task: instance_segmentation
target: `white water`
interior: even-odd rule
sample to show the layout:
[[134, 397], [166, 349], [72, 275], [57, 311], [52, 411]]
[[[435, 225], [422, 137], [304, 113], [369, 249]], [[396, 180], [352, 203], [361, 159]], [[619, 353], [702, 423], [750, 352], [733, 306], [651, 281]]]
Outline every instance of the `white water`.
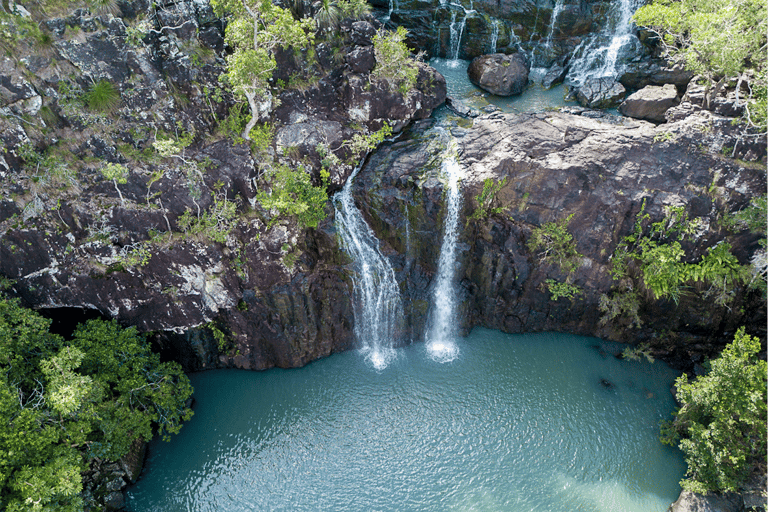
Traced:
[[563, 8], [564, 0], [556, 0], [556, 2], [552, 14], [549, 28], [547, 37], [545, 43], [545, 47], [551, 47], [552, 37], [554, 32], [556, 21], [561, 12]]
[[456, 253], [459, 231], [459, 218], [462, 202], [460, 185], [463, 169], [454, 156], [448, 156], [442, 162], [441, 169], [447, 182], [447, 211], [435, 285], [426, 337], [426, 349], [431, 358], [438, 362], [450, 362], [458, 357], [459, 349], [456, 343], [457, 333], [455, 327], [457, 323], [456, 298], [455, 287]]
[[490, 53], [494, 55], [497, 51], [497, 44], [499, 32], [499, 20], [492, 19], [492, 29], [491, 40]]
[[360, 348], [366, 359], [378, 370], [384, 369], [397, 356], [394, 347], [396, 333], [400, 330], [400, 324], [403, 318], [403, 307], [399, 289], [392, 266], [379, 249], [379, 242], [355, 205], [351, 192], [351, 185], [361, 168], [362, 164], [351, 175], [342, 190], [334, 196], [335, 223], [345, 249], [354, 261], [356, 271], [353, 275], [355, 302], [354, 314], [355, 322], [355, 332]]
[[569, 84], [579, 86], [588, 78], [615, 77], [619, 75], [621, 71], [617, 64], [622, 54], [638, 50], [641, 46], [634, 32], [634, 26], [631, 20], [634, 13], [642, 3], [642, 0], [615, 0], [608, 11], [608, 22], [602, 31], [584, 40], [575, 51], [571, 63], [571, 67], [566, 80]]
[[456, 20], [457, 16], [457, 10], [453, 8], [451, 12], [450, 35], [450, 53], [449, 57], [450, 61], [454, 67], [460, 64], [459, 60], [460, 46], [467, 19], [470, 15], [475, 14], [476, 11], [471, 9], [468, 10], [457, 4], [451, 4], [452, 7], [456, 7], [461, 9], [464, 11], [464, 15], [459, 22]]

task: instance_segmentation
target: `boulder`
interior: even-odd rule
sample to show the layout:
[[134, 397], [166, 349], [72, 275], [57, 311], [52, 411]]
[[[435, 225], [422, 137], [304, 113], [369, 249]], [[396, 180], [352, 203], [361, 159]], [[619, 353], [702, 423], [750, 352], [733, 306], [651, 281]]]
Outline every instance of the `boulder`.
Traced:
[[368, 73], [374, 68], [376, 63], [375, 58], [374, 51], [372, 46], [361, 46], [363, 47], [358, 47], [346, 56], [346, 62], [352, 72], [357, 73]]
[[579, 89], [577, 95], [578, 102], [584, 107], [602, 109], [615, 107], [619, 105], [623, 99], [626, 93], [626, 89], [612, 78], [608, 77], [602, 78], [587, 79]]
[[477, 110], [467, 105], [461, 101], [455, 99], [451, 97], [446, 97], [446, 105], [451, 111], [460, 116], [468, 118], [473, 118], [478, 117], [481, 113]]
[[665, 62], [656, 60], [642, 60], [636, 63], [632, 62], [627, 64], [627, 68], [618, 81], [626, 88], [632, 90], [638, 90], [649, 85], [662, 86], [662, 85], [671, 84], [675, 86], [680, 94], [684, 92], [690, 81], [693, 76], [692, 72], [686, 70], [681, 66], [668, 66]]
[[668, 512], [741, 512], [743, 509], [743, 500], [739, 494], [731, 493], [721, 495], [712, 493], [703, 495], [687, 491], [682, 491], [677, 501], [671, 505]]
[[619, 107], [619, 111], [626, 116], [651, 121], [657, 123], [661, 123], [665, 122], [665, 114], [668, 109], [677, 105], [680, 103], [675, 85], [668, 84], [661, 87], [657, 86], [647, 86], [629, 96]]
[[555, 64], [547, 70], [542, 79], [542, 86], [548, 89], [554, 86], [563, 82], [567, 73], [567, 69], [561, 65]]
[[502, 96], [509, 96], [522, 93], [528, 82], [529, 66], [524, 56], [519, 53], [508, 55], [498, 54], [485, 55], [475, 58], [471, 63], [468, 69], [469, 80], [477, 86], [495, 95]]

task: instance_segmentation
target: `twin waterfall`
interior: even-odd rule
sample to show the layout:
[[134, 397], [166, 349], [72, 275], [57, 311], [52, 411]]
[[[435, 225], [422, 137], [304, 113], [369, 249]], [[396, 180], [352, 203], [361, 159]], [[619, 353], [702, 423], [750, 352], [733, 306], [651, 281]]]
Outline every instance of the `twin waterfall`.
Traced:
[[394, 348], [397, 332], [401, 331], [404, 312], [399, 287], [395, 277], [395, 273], [388, 259], [380, 252], [378, 240], [355, 205], [351, 190], [352, 183], [362, 167], [361, 163], [348, 179], [344, 188], [334, 196], [335, 223], [345, 249], [353, 260], [356, 271], [353, 275], [355, 299], [355, 333], [362, 352], [370, 363], [378, 370], [384, 369], [396, 356]]
[[427, 351], [433, 359], [439, 362], [448, 362], [458, 357], [458, 348], [455, 342], [457, 333], [455, 327], [457, 323], [455, 285], [456, 254], [459, 232], [459, 215], [461, 210], [462, 198], [460, 187], [462, 168], [454, 156], [449, 156], [441, 163], [441, 170], [446, 180], [447, 192], [447, 212], [444, 228], [436, 281], [434, 288], [427, 328], [426, 341]]
[[[404, 309], [394, 269], [379, 247], [379, 241], [354, 203], [351, 191], [352, 183], [363, 165], [356, 168], [341, 191], [334, 196], [335, 222], [344, 248], [353, 260], [355, 271], [353, 275], [354, 293], [355, 334], [362, 353], [367, 361], [377, 370], [383, 370], [397, 357], [396, 346], [398, 333], [403, 332]], [[441, 165], [441, 171], [447, 187], [447, 211], [445, 219], [443, 237], [425, 337], [427, 351], [430, 357], [438, 362], [450, 362], [458, 356], [459, 350], [455, 342], [457, 321], [455, 288], [456, 253], [460, 226], [459, 219], [462, 203], [460, 184], [462, 169], [455, 156], [446, 156]]]

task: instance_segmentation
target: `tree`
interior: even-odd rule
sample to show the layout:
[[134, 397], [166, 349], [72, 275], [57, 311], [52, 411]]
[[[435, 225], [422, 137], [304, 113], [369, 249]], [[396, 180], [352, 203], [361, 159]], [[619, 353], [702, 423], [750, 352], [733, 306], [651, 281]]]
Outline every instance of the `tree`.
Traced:
[[313, 20], [307, 19], [295, 21], [289, 10], [273, 5], [270, 0], [213, 0], [211, 4], [219, 17], [229, 16], [229, 20], [226, 30], [225, 39], [234, 52], [227, 57], [227, 70], [225, 76], [235, 93], [245, 97], [250, 108], [251, 118], [244, 129], [243, 138], [250, 141], [249, 134], [259, 117], [259, 108], [257, 102], [265, 98], [268, 91], [268, 81], [276, 67], [274, 52], [278, 47], [301, 49], [313, 43]]
[[120, 164], [109, 163], [101, 170], [102, 175], [107, 179], [112, 180], [115, 188], [120, 198], [122, 204], [124, 204], [124, 199], [118, 187], [118, 184], [126, 184], [129, 172], [127, 168]]
[[0, 297], [0, 509], [15, 512], [38, 510], [66, 512], [82, 510], [82, 472], [93, 457], [116, 460], [126, 454], [132, 442], [138, 438], [149, 440], [155, 431], [161, 435], [178, 432], [182, 422], [192, 416], [185, 404], [192, 391], [189, 381], [177, 363], [161, 363], [144, 338], [133, 329], [123, 329], [115, 322], [95, 320], [79, 327], [71, 341], [47, 332], [51, 322], [18, 305], [18, 301]]
[[393, 32], [380, 31], [373, 39], [376, 65], [372, 73], [373, 78], [385, 79], [388, 83], [391, 90], [397, 90], [402, 94], [406, 94], [415, 87], [418, 76], [419, 69], [411, 54], [405, 42], [407, 31], [404, 27], [400, 26]]
[[735, 333], [734, 341], [725, 348], [720, 357], [712, 361], [710, 371], [690, 383], [685, 373], [676, 380], [677, 398], [682, 405], [674, 415], [674, 420], [662, 426], [662, 442], [678, 445], [685, 454], [688, 465], [687, 476], [680, 484], [685, 489], [698, 493], [736, 491], [754, 469], [766, 465], [766, 361], [757, 359], [761, 344], [757, 338], [746, 334], [743, 327]]
[[750, 124], [765, 127], [765, 89], [764, 85], [765, 69], [766, 32], [768, 26], [766, 5], [763, 0], [656, 0], [640, 8], [634, 16], [634, 21], [656, 32], [662, 45], [669, 55], [685, 63], [686, 68], [707, 79], [708, 86], [707, 102], [714, 98], [729, 79], [737, 78], [737, 94], [748, 70], [755, 71], [755, 83], [759, 84], [759, 90], [751, 89], [753, 102], [746, 105], [746, 119]]

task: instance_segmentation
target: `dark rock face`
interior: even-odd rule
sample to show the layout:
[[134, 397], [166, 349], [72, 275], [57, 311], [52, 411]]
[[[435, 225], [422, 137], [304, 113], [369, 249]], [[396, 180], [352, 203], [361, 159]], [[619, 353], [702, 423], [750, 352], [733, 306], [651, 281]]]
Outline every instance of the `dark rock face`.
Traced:
[[[23, 46], [17, 59], [0, 59], [0, 105], [19, 116], [46, 109], [45, 125], [25, 123], [12, 116], [0, 116], [0, 139], [7, 150], [0, 158], [0, 275], [17, 281], [10, 293], [39, 308], [81, 308], [154, 333], [152, 342], [164, 357], [180, 361], [188, 371], [219, 367], [262, 369], [275, 366], [296, 367], [353, 345], [352, 295], [345, 254], [338, 245], [331, 217], [314, 229], [302, 229], [287, 219], [269, 225], [274, 213], [263, 210], [255, 195], [266, 186], [264, 159], [282, 165], [302, 165], [316, 181], [321, 162], [315, 148], [321, 141], [337, 149], [359, 132], [379, 129], [386, 121], [397, 133], [415, 119], [425, 118], [446, 99], [445, 79], [433, 69], [421, 63], [416, 85], [403, 95], [385, 81], [372, 79], [374, 22], [343, 22], [335, 54], [347, 56], [346, 63], [321, 43], [307, 87], [275, 86], [260, 115], [273, 129], [262, 154], [217, 133], [233, 104], [232, 96], [218, 88], [223, 67], [221, 21], [213, 19], [207, 2], [177, 2], [162, 6], [134, 1], [124, 7], [133, 12], [158, 8], [169, 27], [154, 27], [129, 45], [125, 20], [110, 16], [92, 16], [86, 9], [48, 25], [55, 29], [49, 57], [41, 57], [32, 46]], [[196, 218], [212, 213], [217, 201], [236, 206], [236, 214], [228, 232], [217, 242], [204, 231], [194, 235], [182, 227], [181, 218], [188, 211]], [[39, 151], [49, 150], [77, 171], [58, 179], [33, 180], [23, 151], [26, 144]], [[119, 105], [110, 113], [91, 112], [75, 101], [82, 91], [101, 78], [113, 82], [119, 94]], [[187, 133], [193, 142], [177, 157], [163, 160], [152, 147], [157, 137], [172, 139]], [[274, 83], [307, 73], [293, 52], [278, 52]], [[107, 162], [123, 164], [128, 171], [126, 182], [117, 186], [99, 172]], [[352, 163], [335, 166], [329, 189], [341, 187], [352, 168]], [[226, 335], [226, 343], [218, 343], [213, 336], [214, 327]]]
[[611, 78], [597, 78], [595, 79], [587, 79], [579, 89], [577, 95], [577, 99], [582, 106], [595, 109], [604, 109], [618, 106], [624, 98], [626, 91], [622, 85]]
[[726, 495], [718, 495], [714, 494], [702, 495], [687, 491], [683, 491], [676, 502], [672, 504], [669, 510], [671, 512], [741, 512], [745, 510], [742, 497], [738, 494], [734, 493], [730, 493]]
[[624, 115], [638, 119], [646, 120], [657, 123], [665, 122], [665, 115], [668, 109], [677, 105], [680, 103], [675, 85], [669, 84], [662, 87], [654, 86], [647, 86], [628, 97], [619, 107], [619, 111]]
[[511, 55], [497, 54], [476, 57], [469, 66], [467, 73], [470, 81], [477, 86], [493, 94], [500, 96], [509, 96], [522, 93], [528, 82], [529, 66], [524, 56], [518, 53]]
[[[743, 311], [730, 311], [703, 299], [695, 293], [681, 299], [678, 307], [668, 300], [644, 300], [640, 311], [642, 327], [632, 328], [626, 318], [602, 323], [598, 300], [617, 286], [609, 272], [613, 250], [630, 231], [644, 199], [652, 220], [663, 219], [666, 206], [686, 205], [690, 215], [701, 219], [702, 235], [684, 246], [688, 255], [695, 260], [724, 237], [714, 222], [722, 211], [737, 209], [764, 188], [765, 172], [718, 156], [724, 137], [732, 144], [740, 135], [727, 119], [700, 113], [663, 127], [624, 118], [624, 124], [610, 124], [586, 117], [554, 113], [515, 116], [496, 113], [476, 118], [472, 129], [454, 129], [465, 174], [462, 180], [465, 208], [461, 223], [472, 213], [485, 179], [509, 180], [496, 196], [505, 213], [465, 226], [459, 242], [460, 316], [464, 330], [479, 325], [508, 332], [563, 331], [634, 343], [649, 342], [657, 356], [687, 368], [693, 359], [716, 354], [742, 323], [756, 334], [765, 335], [765, 305], [755, 292], [739, 291]], [[430, 284], [436, 270], [445, 205], [437, 155], [411, 139], [386, 146], [373, 155], [354, 183], [356, 201], [382, 241], [384, 253], [391, 255], [404, 295], [410, 339], [420, 339], [428, 308]], [[548, 278], [564, 280], [565, 275], [556, 265], [542, 264], [526, 245], [533, 228], [565, 217], [574, 215], [569, 227], [583, 256], [572, 282], [584, 289], [583, 295], [572, 301], [552, 301], [542, 285]], [[747, 263], [755, 250], [757, 236], [744, 233], [729, 238], [741, 263]], [[711, 168], [722, 169], [716, 185], [723, 188], [727, 204], [714, 202], [705, 196], [712, 179]], [[674, 138], [659, 142], [658, 133], [674, 133]], [[429, 141], [426, 124], [416, 132]], [[701, 126], [713, 126], [709, 133], [702, 133]], [[691, 146], [710, 148], [692, 153]]]

